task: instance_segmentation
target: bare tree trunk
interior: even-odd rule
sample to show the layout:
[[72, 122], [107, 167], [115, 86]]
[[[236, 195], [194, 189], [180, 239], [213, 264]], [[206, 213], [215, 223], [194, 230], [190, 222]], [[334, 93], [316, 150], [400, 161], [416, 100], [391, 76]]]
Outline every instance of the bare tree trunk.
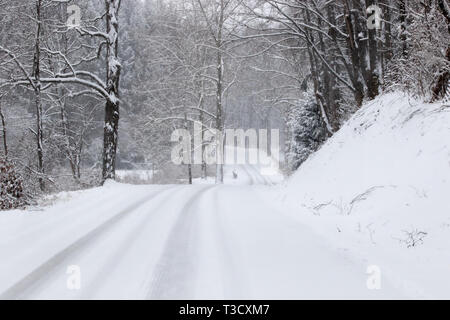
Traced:
[[[314, 52], [311, 47], [314, 45], [314, 37], [307, 28], [305, 31], [307, 50], [310, 62], [311, 77], [313, 81], [314, 93], [316, 100], [316, 102], [320, 109], [320, 114], [323, 121], [327, 129], [329, 136], [333, 135], [334, 131], [332, 126], [328, 115], [326, 111], [325, 101], [322, 92], [322, 88], [320, 75], [319, 64], [317, 60]], [[310, 21], [310, 15], [308, 10], [305, 10], [304, 15], [306, 21]]]
[[[69, 164], [71, 168], [73, 178], [77, 182], [79, 182], [80, 176], [80, 169], [78, 165], [78, 161], [77, 148], [75, 142], [72, 148], [71, 140], [69, 134], [70, 130], [67, 115], [66, 91], [62, 85], [56, 85], [56, 93], [59, 98], [59, 103], [60, 113], [62, 132], [64, 139], [64, 145], [65, 151]], [[63, 52], [65, 56], [69, 56], [68, 47], [68, 42], [67, 33], [63, 32], [62, 35], [62, 42]], [[67, 21], [68, 17], [67, 11], [68, 3], [62, 3], [60, 13], [63, 21]], [[65, 72], [68, 70], [63, 70], [61, 71]]]
[[7, 138], [7, 134], [6, 121], [4, 115], [2, 111], [1, 98], [3, 97], [0, 97], [0, 117], [2, 125], [3, 137], [4, 154], [6, 159], [8, 158], [8, 151]]
[[[369, 27], [368, 31], [369, 53], [369, 62], [370, 62], [368, 78], [368, 97], [373, 100], [379, 93], [379, 86], [378, 63], [378, 51], [376, 35], [377, 35], [377, 30], [374, 28], [370, 29]], [[370, 6], [375, 4], [375, 0], [366, 0], [366, 7], [370, 7]]]
[[[333, 132], [337, 131], [336, 122], [336, 115], [334, 111], [331, 92], [332, 90], [331, 86], [332, 78], [326, 66], [323, 63], [318, 71], [321, 78], [319, 89], [319, 93], [322, 98], [323, 104], [323, 109], [325, 113]], [[319, 31], [318, 37], [320, 49], [329, 62], [331, 60], [330, 55], [326, 51], [325, 47], [325, 43], [321, 33]], [[322, 22], [320, 18], [317, 18], [317, 24], [319, 29], [322, 29]], [[330, 65], [332, 68], [333, 66], [331, 63]], [[308, 17], [309, 19], [309, 12]]]
[[79, 137], [78, 148], [77, 153], [75, 157], [76, 177], [76, 178], [79, 182], [81, 178], [81, 164], [83, 148], [83, 143], [84, 133], [85, 129], [83, 129]]
[[407, 17], [406, 0], [399, 0], [399, 7], [400, 21], [401, 23], [400, 28], [401, 30], [400, 34], [400, 38], [402, 43], [402, 54], [404, 58], [408, 58], [408, 54], [407, 33], [406, 35], [407, 27]]
[[201, 128], [201, 149], [202, 155], [201, 174], [201, 178], [205, 180], [207, 177], [207, 166], [205, 157], [205, 153], [206, 147], [204, 141], [204, 132], [205, 134], [204, 125], [204, 115], [203, 111], [200, 111], [200, 122], [202, 127]]
[[192, 167], [192, 165], [190, 162], [188, 165], [188, 184], [191, 185], [193, 184]]
[[370, 86], [371, 80], [370, 67], [370, 63], [367, 58], [368, 52], [368, 44], [366, 38], [367, 37], [365, 31], [367, 29], [365, 23], [363, 26], [363, 22], [365, 15], [363, 5], [360, 0], [353, 0], [353, 6], [350, 12], [349, 16], [354, 18], [353, 19], [349, 18], [352, 24], [352, 28], [354, 32], [352, 36], [355, 43], [354, 48], [359, 57], [358, 62], [358, 66], [362, 75], [362, 77], [367, 88], [371, 87]]
[[41, 51], [40, 48], [41, 31], [42, 23], [41, 18], [42, 0], [36, 0], [36, 14], [37, 26], [35, 43], [34, 64], [34, 71], [33, 71], [35, 79], [34, 86], [35, 97], [36, 115], [36, 138], [37, 142], [38, 172], [39, 176], [38, 178], [39, 184], [41, 191], [45, 190], [44, 174], [43, 153], [43, 118], [42, 120], [43, 109], [41, 93], [40, 68]]
[[[432, 90], [433, 96], [431, 101], [437, 101], [437, 100], [446, 96], [449, 84], [450, 78], [450, 74], [448, 67], [441, 71]], [[444, 0], [437, 0], [438, 8], [442, 15], [446, 18], [448, 29], [450, 35], [450, 13], [447, 6], [444, 2]], [[448, 46], [446, 52], [446, 59], [450, 64], [450, 46]]]
[[217, 91], [216, 122], [216, 129], [218, 134], [216, 143], [217, 147], [216, 152], [217, 156], [216, 173], [216, 183], [223, 183], [223, 150], [219, 150], [222, 145], [223, 133], [224, 129], [223, 118], [223, 107], [222, 103], [223, 91], [223, 85], [222, 81], [223, 73], [223, 66], [222, 55], [219, 48], [218, 50], [217, 59], [218, 82], [217, 83]]
[[392, 41], [391, 12], [391, 8], [388, 0], [383, 0], [384, 5], [385, 3], [384, 9], [385, 15], [384, 13], [385, 27], [385, 58], [388, 62], [392, 59], [393, 55]]
[[[192, 185], [193, 180], [192, 171], [192, 163], [191, 158], [192, 160], [192, 155], [189, 155], [188, 160], [189, 160], [187, 164], [188, 178], [188, 184]], [[187, 131], [189, 131], [189, 127], [187, 117], [187, 112], [185, 112], [184, 115], [184, 129]], [[191, 152], [191, 150], [188, 151]]]
[[348, 0], [344, 0], [345, 8], [345, 16], [347, 33], [348, 33], [347, 41], [352, 63], [352, 71], [350, 75], [355, 90], [354, 94], [356, 103], [359, 108], [361, 106], [364, 98], [364, 87], [360, 75], [360, 70], [362, 70], [358, 49], [358, 45], [356, 42], [356, 33], [352, 21]]
[[[339, 130], [340, 124], [340, 117], [339, 113], [341, 97], [341, 94], [336, 77], [331, 73], [330, 86], [330, 92], [329, 92], [331, 104], [332, 116], [332, 125], [335, 131]], [[335, 47], [330, 53], [330, 65], [335, 69], [338, 74], [342, 73], [341, 72], [337, 57], [339, 50]], [[327, 9], [328, 19], [334, 27], [336, 25], [336, 21], [335, 4], [329, 4]], [[333, 40], [334, 45], [337, 46], [337, 36], [335, 28], [331, 27], [329, 30], [329, 34]]]
[[292, 148], [291, 143], [292, 140], [291, 131], [287, 123], [288, 123], [289, 119], [289, 110], [284, 109], [286, 110], [283, 110], [284, 130], [284, 140], [285, 138], [284, 145], [284, 163], [285, 169], [291, 171], [291, 169], [289, 165], [289, 159], [288, 155], [290, 154]]
[[218, 133], [217, 139], [222, 141], [216, 141], [216, 147], [217, 145], [216, 153], [217, 157], [216, 172], [216, 183], [221, 185], [224, 181], [223, 158], [223, 135], [224, 131], [223, 98], [223, 82], [224, 70], [222, 48], [222, 41], [224, 22], [224, 13], [225, 7], [224, 0], [221, 0], [220, 7], [220, 12], [218, 22], [218, 33], [216, 41], [217, 53], [217, 91], [216, 104], [217, 102], [216, 111], [216, 129]]
[[59, 104], [61, 124], [61, 128], [64, 141], [64, 151], [68, 160], [69, 164], [71, 168], [73, 178], [77, 181], [77, 176], [76, 172], [77, 170], [75, 162], [75, 157], [74, 153], [71, 148], [71, 144], [69, 134], [69, 130], [66, 111], [66, 102], [64, 96], [64, 89], [58, 85], [56, 87], [55, 93], [60, 99]]
[[104, 183], [108, 179], [115, 179], [116, 159], [117, 151], [119, 120], [120, 116], [119, 112], [120, 104], [119, 88], [121, 68], [118, 56], [118, 33], [119, 29], [118, 14], [120, 6], [120, 0], [105, 0], [106, 10], [106, 26], [108, 37], [106, 48], [107, 78], [106, 77], [108, 97], [105, 108], [104, 140], [103, 155], [103, 172], [102, 179]]
[[392, 21], [390, 2], [389, 0], [380, 0], [381, 8], [384, 14], [384, 18], [383, 29], [382, 31], [384, 35], [384, 42], [381, 42], [380, 46], [379, 55], [380, 62], [381, 66], [380, 82], [382, 82], [386, 74], [386, 69], [389, 63], [393, 57], [392, 34]]

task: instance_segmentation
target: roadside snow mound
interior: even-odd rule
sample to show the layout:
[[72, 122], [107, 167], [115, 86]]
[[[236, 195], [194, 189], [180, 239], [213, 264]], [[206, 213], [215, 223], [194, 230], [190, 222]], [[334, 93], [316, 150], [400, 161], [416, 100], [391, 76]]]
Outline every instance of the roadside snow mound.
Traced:
[[321, 209], [322, 213], [350, 213], [352, 201], [355, 206], [363, 198], [382, 193], [396, 196], [383, 199], [393, 210], [398, 196], [412, 193], [419, 199], [430, 198], [428, 210], [432, 210], [434, 215], [444, 211], [449, 215], [450, 175], [450, 107], [439, 104], [423, 104], [410, 100], [405, 96], [398, 94], [387, 94], [363, 107], [346, 125], [300, 168], [290, 181], [288, 194], [302, 204], [308, 203], [313, 206], [330, 203]]
[[382, 96], [366, 105], [350, 119], [342, 129], [304, 163], [283, 188], [280, 197], [296, 218], [301, 219], [319, 233], [326, 236], [337, 246], [364, 263], [379, 266], [386, 276], [412, 297], [450, 297], [450, 174], [450, 105], [441, 104], [428, 104], [414, 100], [401, 93], [390, 93]]

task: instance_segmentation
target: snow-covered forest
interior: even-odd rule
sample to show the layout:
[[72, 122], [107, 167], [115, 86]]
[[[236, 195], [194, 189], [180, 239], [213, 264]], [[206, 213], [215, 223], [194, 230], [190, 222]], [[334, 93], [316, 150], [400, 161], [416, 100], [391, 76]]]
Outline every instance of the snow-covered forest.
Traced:
[[[96, 235], [110, 233], [127, 212], [134, 212], [129, 224], [138, 226], [147, 209], [168, 212], [148, 226], [152, 241], [138, 233], [111, 282], [96, 276], [109, 258], [101, 255], [92, 266], [87, 252], [82, 258], [90, 285], [79, 295], [90, 298], [281, 298], [340, 297], [374, 298], [448, 296], [442, 286], [450, 284], [450, 277], [440, 278], [448, 264], [450, 205], [444, 195], [450, 191], [450, 3], [443, 0], [0, 0], [0, 210], [0, 290], [0, 298], [74, 298], [80, 292], [65, 291], [65, 257], [77, 257], [85, 242], [98, 241], [99, 250], [103, 247]], [[242, 147], [280, 144], [279, 150], [269, 152], [271, 165], [235, 164], [224, 161], [228, 149], [218, 147], [228, 129], [245, 131]], [[301, 269], [304, 277], [320, 264], [335, 265], [341, 277], [329, 273], [332, 289], [308, 282], [306, 292], [299, 289], [303, 280], [290, 277], [302, 259], [291, 252], [302, 249], [318, 261]], [[388, 289], [379, 296], [366, 288], [365, 270], [339, 262], [340, 248], [356, 251], [348, 259], [380, 266], [390, 278]], [[174, 161], [174, 132], [181, 129], [190, 134], [188, 160], [199, 150], [199, 162]], [[257, 264], [264, 260], [255, 250], [258, 241], [267, 245], [273, 269], [285, 270], [278, 278]], [[141, 265], [136, 259], [141, 239], [155, 244]], [[34, 245], [44, 250], [17, 256], [43, 233], [53, 234]], [[111, 238], [117, 249], [128, 240], [124, 227]], [[128, 286], [123, 287], [121, 269], [137, 268]], [[420, 260], [422, 264], [399, 280], [399, 270]], [[252, 146], [249, 130], [270, 134]], [[178, 234], [192, 234], [193, 250]], [[420, 270], [429, 270], [435, 277], [421, 279]], [[208, 283], [223, 281], [216, 291]], [[219, 213], [215, 219], [205, 212], [210, 209]], [[228, 280], [248, 287], [229, 287]], [[237, 270], [256, 273], [252, 279]], [[423, 244], [424, 252], [411, 251]], [[207, 161], [212, 151], [216, 163]], [[304, 248], [294, 244], [316, 243]], [[209, 259], [202, 253], [216, 251]], [[348, 286], [347, 295], [338, 289]], [[64, 222], [78, 222], [69, 228]], [[257, 221], [256, 227], [243, 228]], [[360, 278], [351, 276], [361, 270]], [[264, 286], [258, 277], [268, 280]], [[220, 225], [220, 232], [210, 231]]]

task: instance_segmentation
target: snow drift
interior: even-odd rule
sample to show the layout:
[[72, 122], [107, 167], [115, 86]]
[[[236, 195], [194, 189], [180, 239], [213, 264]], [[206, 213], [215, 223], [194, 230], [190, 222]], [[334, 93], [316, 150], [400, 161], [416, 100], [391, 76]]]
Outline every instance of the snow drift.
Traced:
[[308, 224], [319, 233], [329, 238], [332, 243], [355, 260], [368, 266], [374, 265], [379, 267], [384, 278], [412, 298], [450, 298], [450, 168], [450, 106], [442, 103], [428, 104], [413, 99], [401, 93], [390, 93], [364, 105], [321, 149], [310, 157], [283, 187], [277, 199], [289, 207], [292, 215]]

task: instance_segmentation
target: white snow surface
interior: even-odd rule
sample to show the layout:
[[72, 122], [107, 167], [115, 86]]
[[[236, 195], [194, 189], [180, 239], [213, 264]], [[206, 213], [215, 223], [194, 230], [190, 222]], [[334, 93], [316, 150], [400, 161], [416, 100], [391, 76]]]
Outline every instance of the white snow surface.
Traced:
[[[281, 176], [257, 166], [243, 165], [226, 165], [225, 185], [214, 185], [210, 181], [196, 181], [195, 185], [159, 186], [155, 185], [141, 186], [121, 184], [110, 181], [103, 187], [79, 192], [62, 193], [49, 198], [37, 208], [0, 212], [0, 299], [337, 299], [450, 298], [450, 211], [448, 198], [450, 173], [450, 109], [441, 105], [420, 103], [398, 93], [385, 95], [366, 105], [286, 182], [277, 185]], [[373, 275], [367, 274], [367, 266], [376, 266], [380, 270], [381, 288], [373, 290], [366, 285]], [[80, 271], [80, 289], [68, 286], [73, 279], [73, 265]], [[405, 231], [414, 231], [415, 246], [409, 248]], [[233, 170], [239, 178], [233, 180]]]
[[347, 124], [316, 153], [309, 158], [294, 175], [276, 193], [272, 192], [274, 203], [281, 203], [285, 212], [320, 235], [327, 238], [341, 252], [357, 263], [368, 266], [377, 266], [381, 272], [382, 285], [380, 291], [385, 291], [382, 284], [387, 282], [394, 286], [404, 297], [422, 299], [450, 299], [450, 106], [441, 103], [429, 104], [412, 99], [401, 93], [390, 93], [382, 96], [366, 105], [349, 120]]

